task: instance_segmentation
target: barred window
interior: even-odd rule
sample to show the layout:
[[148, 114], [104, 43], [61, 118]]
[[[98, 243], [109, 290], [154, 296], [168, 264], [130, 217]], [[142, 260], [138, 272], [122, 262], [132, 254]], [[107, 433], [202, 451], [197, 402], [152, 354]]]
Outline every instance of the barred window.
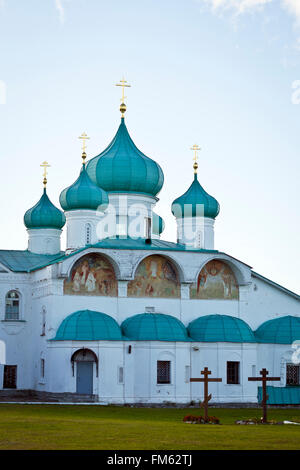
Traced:
[[91, 244], [91, 224], [87, 223], [89, 224], [86, 224], [86, 242], [87, 246], [89, 244]]
[[286, 369], [286, 385], [292, 386], [295, 385], [299, 385], [299, 366], [297, 365], [291, 364], [287, 364]]
[[240, 382], [239, 377], [239, 373], [240, 363], [236, 361], [228, 361], [227, 364], [227, 384], [239, 384]]
[[171, 361], [157, 361], [157, 384], [170, 384], [171, 382]]
[[5, 320], [19, 320], [20, 300], [20, 296], [18, 292], [14, 291], [11, 291], [6, 294], [5, 305]]
[[15, 365], [5, 365], [4, 368], [3, 384], [3, 388], [16, 388], [17, 380], [17, 366]]

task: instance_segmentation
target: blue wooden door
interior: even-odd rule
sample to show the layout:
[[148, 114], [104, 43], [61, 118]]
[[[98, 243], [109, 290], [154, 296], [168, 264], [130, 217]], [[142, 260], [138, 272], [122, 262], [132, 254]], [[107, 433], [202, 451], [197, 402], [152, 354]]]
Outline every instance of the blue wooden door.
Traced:
[[92, 395], [93, 393], [93, 362], [83, 361], [78, 361], [77, 364], [77, 387], [76, 392], [79, 394], [87, 394]]

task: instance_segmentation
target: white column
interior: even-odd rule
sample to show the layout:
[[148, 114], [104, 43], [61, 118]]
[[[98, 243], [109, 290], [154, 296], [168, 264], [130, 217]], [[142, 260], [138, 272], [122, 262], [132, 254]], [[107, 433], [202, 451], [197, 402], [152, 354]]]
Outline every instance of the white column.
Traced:
[[190, 248], [207, 249], [214, 249], [214, 219], [209, 218], [205, 217], [185, 217], [176, 219], [177, 225], [177, 236], [178, 242], [185, 245]]
[[33, 253], [40, 254], [58, 254], [61, 250], [60, 237], [63, 230], [57, 229], [27, 229], [28, 235], [28, 250]]

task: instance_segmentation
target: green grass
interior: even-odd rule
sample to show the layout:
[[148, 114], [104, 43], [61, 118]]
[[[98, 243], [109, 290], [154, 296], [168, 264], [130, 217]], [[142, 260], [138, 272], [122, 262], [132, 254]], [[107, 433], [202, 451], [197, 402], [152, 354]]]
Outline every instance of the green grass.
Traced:
[[[205, 449], [300, 449], [300, 426], [286, 425], [253, 425], [243, 426], [234, 424], [234, 420], [261, 416], [260, 409], [210, 409], [210, 414], [220, 418], [222, 425], [208, 425], [186, 424], [181, 421], [186, 414], [201, 414], [200, 409], [181, 409], [137, 408], [110, 406], [89, 406], [0, 404], [0, 449], [28, 449], [33, 450], [74, 449], [140, 450], [144, 449], [155, 450], [180, 449], [184, 450]], [[269, 409], [268, 418], [280, 421], [287, 420], [300, 422], [300, 409]]]

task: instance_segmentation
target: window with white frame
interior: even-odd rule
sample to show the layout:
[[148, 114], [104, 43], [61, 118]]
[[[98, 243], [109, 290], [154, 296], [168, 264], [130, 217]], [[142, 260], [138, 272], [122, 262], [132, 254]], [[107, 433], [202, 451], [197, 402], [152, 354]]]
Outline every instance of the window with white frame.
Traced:
[[20, 294], [16, 291], [10, 291], [6, 294], [5, 303], [5, 320], [19, 320], [20, 316]]
[[40, 362], [40, 374], [41, 378], [44, 378], [45, 376], [45, 360], [42, 358]]

